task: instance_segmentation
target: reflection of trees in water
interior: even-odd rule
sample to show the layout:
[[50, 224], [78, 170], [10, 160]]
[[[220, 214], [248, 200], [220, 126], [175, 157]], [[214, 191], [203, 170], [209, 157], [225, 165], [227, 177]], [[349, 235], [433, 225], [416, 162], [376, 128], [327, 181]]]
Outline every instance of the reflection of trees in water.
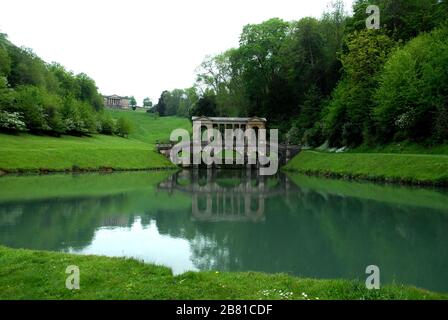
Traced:
[[81, 248], [90, 244], [95, 231], [98, 227], [105, 226], [111, 227], [116, 226], [130, 226], [134, 220], [132, 214], [126, 213], [129, 206], [129, 198], [125, 195], [116, 195], [103, 197], [64, 199], [50, 199], [43, 201], [34, 201], [4, 204], [0, 205], [0, 243], [13, 247], [19, 247], [36, 249], [59, 250], [72, 246], [76, 248]]
[[[439, 210], [422, 208], [351, 197], [316, 191], [291, 185], [286, 189], [284, 178], [279, 178], [280, 182], [285, 191], [280, 194], [266, 195], [265, 200], [265, 222], [256, 224], [231, 221], [216, 223], [217, 218], [189, 221], [183, 216], [184, 221], [175, 224], [182, 224], [184, 229], [190, 227], [195, 230], [187, 233], [192, 245], [194, 264], [200, 269], [243, 270], [254, 270], [270, 272], [289, 272], [308, 277], [329, 278], [365, 278], [364, 270], [368, 264], [377, 264], [382, 268], [384, 281], [394, 281], [413, 284], [437, 290], [448, 290], [448, 276], [444, 274], [448, 260], [448, 252], [445, 248], [448, 238], [448, 214]], [[213, 185], [217, 182], [212, 179], [208, 181]], [[194, 198], [195, 188], [190, 186]], [[191, 216], [195, 217], [193, 205]], [[201, 185], [202, 189], [208, 185]]]

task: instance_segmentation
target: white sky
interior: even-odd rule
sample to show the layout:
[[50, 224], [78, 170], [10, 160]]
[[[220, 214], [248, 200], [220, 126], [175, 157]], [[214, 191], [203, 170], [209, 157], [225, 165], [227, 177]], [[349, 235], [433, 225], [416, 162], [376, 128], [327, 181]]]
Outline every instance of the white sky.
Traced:
[[[195, 79], [195, 70], [207, 54], [215, 54], [236, 46], [243, 26], [250, 23], [259, 23], [276, 16], [287, 21], [296, 20], [306, 16], [320, 17], [330, 0], [68, 0], [0, 0], [0, 32], [7, 33], [11, 41], [17, 45], [31, 48], [47, 62], [56, 61], [75, 73], [84, 72], [94, 79], [102, 94], [134, 95], [140, 106], [144, 97], [149, 96], [155, 104], [162, 91], [190, 87]], [[351, 12], [352, 0], [346, 0], [346, 10]]]

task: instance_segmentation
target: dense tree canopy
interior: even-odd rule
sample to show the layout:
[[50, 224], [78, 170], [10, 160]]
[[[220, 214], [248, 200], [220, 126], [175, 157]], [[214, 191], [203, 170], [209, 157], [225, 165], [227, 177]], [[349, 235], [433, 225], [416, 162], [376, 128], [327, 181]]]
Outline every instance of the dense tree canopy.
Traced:
[[166, 91], [162, 92], [157, 104], [153, 108], [155, 112], [159, 113], [160, 116], [171, 116], [176, 115], [185, 117], [189, 117], [191, 115], [192, 109], [198, 98], [195, 87], [182, 90], [183, 89], [175, 89], [171, 91]]
[[430, 139], [436, 142], [442, 142], [448, 140], [448, 27], [428, 34], [424, 34], [412, 40], [401, 49], [396, 51], [387, 62], [380, 79], [380, 85], [376, 93], [377, 104], [374, 111], [374, 115], [377, 122], [381, 138], [386, 141], [392, 139], [399, 140], [408, 139], [419, 141]]
[[448, 140], [447, 55], [448, 5], [446, 0], [379, 0], [375, 2], [380, 7], [380, 30], [367, 30], [366, 21], [369, 14], [366, 10], [371, 1], [358, 0], [353, 4], [354, 16], [347, 16], [343, 2], [338, 0], [333, 3], [320, 19], [304, 18], [298, 21], [286, 22], [280, 19], [271, 19], [259, 24], [249, 24], [242, 29], [239, 46], [214, 56], [208, 56], [197, 70], [197, 80], [195, 86], [198, 97], [190, 101], [189, 112], [178, 112], [179, 98], [177, 92], [166, 93], [163, 100], [169, 112], [165, 114], [232, 116], [261, 116], [269, 118], [269, 125], [280, 129], [282, 140], [314, 146], [327, 142], [331, 146], [357, 146], [361, 144], [375, 144], [395, 141], [412, 140], [427, 143], [440, 143]]
[[0, 131], [29, 131], [34, 133], [58, 135], [64, 133], [77, 135], [98, 132], [103, 132], [103, 127], [110, 125], [103, 114], [103, 100], [97, 89], [95, 82], [84, 73], [76, 75], [68, 71], [62, 66], [56, 63], [47, 64], [38, 57], [29, 49], [15, 47], [4, 34], [0, 34]]

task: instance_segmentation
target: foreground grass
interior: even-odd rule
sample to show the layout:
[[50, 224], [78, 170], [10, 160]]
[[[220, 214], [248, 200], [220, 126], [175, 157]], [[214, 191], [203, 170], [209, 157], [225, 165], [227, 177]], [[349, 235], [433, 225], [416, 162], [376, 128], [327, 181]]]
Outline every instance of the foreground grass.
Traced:
[[358, 178], [379, 181], [396, 182], [417, 184], [440, 185], [448, 185], [448, 155], [412, 154], [362, 153], [340, 153], [340, 154], [311, 151], [304, 151], [291, 160], [284, 168], [287, 171], [294, 171], [309, 174], [315, 174], [329, 176], [349, 178]]
[[[380, 290], [367, 291], [363, 283], [357, 281], [301, 279], [284, 274], [272, 275], [251, 272], [247, 273], [190, 272], [174, 277], [169, 268], [146, 264], [130, 259], [71, 255], [67, 254], [13, 249], [0, 247], [0, 299], [255, 299], [423, 299], [447, 299], [448, 295], [434, 293], [411, 287], [392, 285], [385, 286]], [[80, 270], [80, 290], [67, 290], [64, 285], [68, 275], [64, 272], [69, 265], [77, 265]]]
[[174, 117], [152, 118], [145, 113], [128, 111], [111, 111], [114, 118], [125, 117], [132, 121], [133, 130], [128, 139], [114, 136], [96, 135], [89, 137], [82, 137], [64, 136], [60, 138], [25, 134], [15, 135], [0, 134], [0, 170], [7, 172], [42, 171], [102, 170], [106, 169], [123, 170], [137, 170], [161, 168], [174, 168], [171, 162], [155, 151], [155, 144], [157, 140], [169, 139], [172, 129], [180, 127], [188, 127], [189, 123], [188, 119]]

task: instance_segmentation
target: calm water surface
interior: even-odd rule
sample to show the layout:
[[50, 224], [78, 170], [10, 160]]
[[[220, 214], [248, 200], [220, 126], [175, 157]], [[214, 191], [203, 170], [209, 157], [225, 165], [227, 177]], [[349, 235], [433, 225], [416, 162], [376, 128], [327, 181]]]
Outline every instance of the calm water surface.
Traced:
[[365, 280], [365, 268], [372, 264], [380, 267], [382, 283], [401, 283], [448, 293], [448, 194], [447, 190], [413, 188], [331, 180], [296, 175], [259, 178], [255, 172], [235, 171], [183, 171], [179, 173], [131, 173], [0, 177], [0, 244], [16, 248], [40, 249], [75, 253], [133, 257], [171, 267], [175, 273], [198, 270], [285, 272], [303, 277], [332, 279], [340, 278]]

